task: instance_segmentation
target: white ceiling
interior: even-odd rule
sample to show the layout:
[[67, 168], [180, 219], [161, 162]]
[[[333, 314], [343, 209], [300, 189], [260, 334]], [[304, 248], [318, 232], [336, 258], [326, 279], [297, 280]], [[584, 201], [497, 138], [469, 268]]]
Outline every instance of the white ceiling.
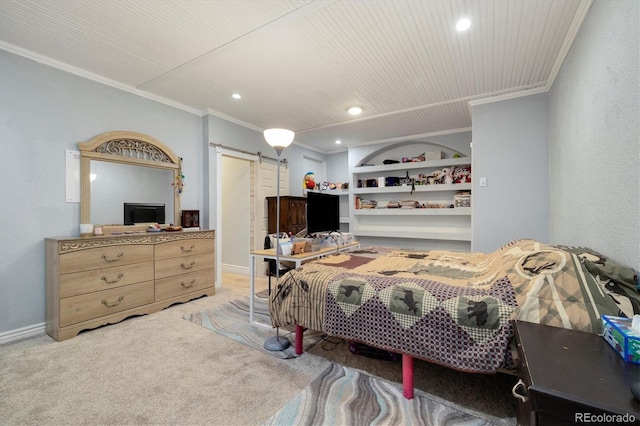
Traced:
[[[260, 131], [270, 127], [284, 127], [296, 131], [296, 143], [327, 153], [372, 141], [417, 139], [429, 135], [471, 129], [470, 101], [548, 90], [589, 8], [591, 0], [560, 0], [364, 1], [201, 1], [109, 0], [93, 1], [59, 0], [16, 1], [0, 0], [0, 47], [199, 114], [211, 113]], [[468, 32], [458, 33], [453, 27], [460, 16], [470, 17], [473, 23]], [[361, 117], [351, 118], [345, 110], [355, 103], [365, 108]], [[230, 98], [235, 91], [243, 95], [241, 101]], [[336, 138], [344, 141], [340, 148], [335, 143]]]

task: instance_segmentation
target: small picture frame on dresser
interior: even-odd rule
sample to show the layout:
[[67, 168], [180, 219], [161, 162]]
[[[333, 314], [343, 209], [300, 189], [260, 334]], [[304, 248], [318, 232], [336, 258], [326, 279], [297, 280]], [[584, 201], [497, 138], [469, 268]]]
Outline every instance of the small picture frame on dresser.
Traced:
[[181, 226], [184, 228], [199, 228], [199, 210], [181, 210]]

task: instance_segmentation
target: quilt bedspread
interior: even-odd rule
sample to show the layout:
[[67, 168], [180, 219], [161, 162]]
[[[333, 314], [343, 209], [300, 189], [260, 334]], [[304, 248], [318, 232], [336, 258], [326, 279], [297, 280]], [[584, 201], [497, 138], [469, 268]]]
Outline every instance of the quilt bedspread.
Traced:
[[508, 345], [513, 335], [510, 320], [515, 319], [590, 332], [600, 332], [600, 314], [615, 315], [618, 311], [614, 302], [584, 270], [575, 254], [532, 240], [517, 240], [489, 254], [440, 251], [405, 250], [377, 247], [339, 254], [314, 261], [284, 275], [272, 295], [270, 309], [273, 325], [279, 327], [296, 324], [314, 330], [396, 352], [402, 353], [464, 371], [492, 373], [501, 368], [513, 368]]

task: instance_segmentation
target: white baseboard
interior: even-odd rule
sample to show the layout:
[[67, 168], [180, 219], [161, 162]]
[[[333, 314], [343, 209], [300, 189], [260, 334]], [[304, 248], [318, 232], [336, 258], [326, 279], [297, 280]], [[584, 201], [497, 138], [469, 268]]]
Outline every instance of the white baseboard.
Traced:
[[1, 333], [0, 334], [0, 345], [5, 344], [10, 342], [27, 338], [31, 337], [45, 333], [45, 323], [41, 323]]
[[233, 265], [223, 264], [222, 267], [222, 272], [225, 273], [230, 273], [249, 276], [250, 275], [248, 267], [239, 266], [237, 265]]
[[[42, 323], [0, 333], [0, 345], [14, 341], [35, 336], [46, 332], [45, 323]], [[224, 272], [249, 276], [249, 268], [235, 265], [222, 265], [222, 271]]]

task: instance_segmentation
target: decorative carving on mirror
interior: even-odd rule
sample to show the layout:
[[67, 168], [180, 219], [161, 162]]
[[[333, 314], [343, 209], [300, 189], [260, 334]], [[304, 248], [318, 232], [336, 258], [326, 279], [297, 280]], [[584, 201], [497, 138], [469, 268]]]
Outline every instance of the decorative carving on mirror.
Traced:
[[156, 162], [171, 163], [171, 158], [163, 151], [156, 146], [145, 141], [134, 139], [116, 139], [104, 143], [95, 149], [95, 152], [121, 156], [126, 157], [142, 159]]
[[[173, 182], [178, 182], [181, 178], [181, 159], [171, 149], [155, 138], [138, 132], [120, 131], [113, 131], [100, 134], [88, 141], [78, 143], [81, 156], [80, 169], [81, 224], [91, 224], [91, 187], [90, 183], [91, 161], [99, 161], [117, 163], [134, 166], [140, 166], [171, 170], [173, 174]], [[180, 217], [179, 191], [173, 186], [167, 188], [167, 194], [172, 194], [173, 200], [173, 212], [167, 212], [167, 217], [172, 219], [171, 223], [179, 223]]]

